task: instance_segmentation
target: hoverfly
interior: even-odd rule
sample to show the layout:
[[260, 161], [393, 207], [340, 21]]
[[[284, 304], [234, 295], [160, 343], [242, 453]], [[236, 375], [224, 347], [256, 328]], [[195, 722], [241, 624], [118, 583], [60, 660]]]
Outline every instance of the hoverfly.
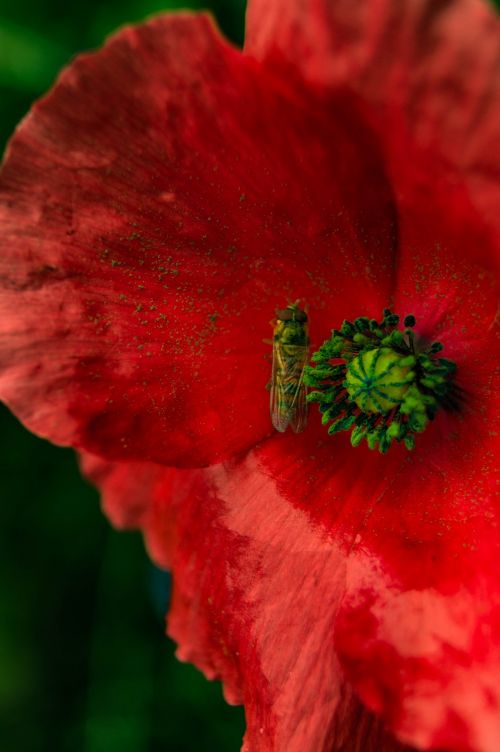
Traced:
[[298, 302], [276, 311], [276, 319], [272, 322], [273, 328], [273, 357], [270, 402], [270, 409], [273, 426], [282, 433], [290, 426], [295, 433], [303, 431], [306, 425], [307, 419], [306, 386], [303, 382], [304, 369], [307, 362], [309, 349], [308, 320], [306, 312], [299, 307]]

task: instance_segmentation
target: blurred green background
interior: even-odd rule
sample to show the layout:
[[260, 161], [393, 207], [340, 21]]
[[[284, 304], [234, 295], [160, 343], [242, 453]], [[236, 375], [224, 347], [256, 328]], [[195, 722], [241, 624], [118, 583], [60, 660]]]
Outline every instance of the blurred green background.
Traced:
[[[164, 635], [164, 614], [168, 597], [168, 576], [149, 564], [139, 533], [115, 533], [100, 512], [98, 494], [81, 479], [72, 452], [55, 448], [27, 433], [4, 407], [0, 409], [0, 751], [7, 752], [233, 752], [239, 749], [244, 728], [243, 710], [225, 705], [219, 683], [208, 683], [194, 667], [178, 663], [174, 657], [174, 646]], [[208, 7], [215, 13], [222, 28], [236, 43], [243, 40], [244, 0], [219, 0], [177, 3], [166, 0], [115, 0], [105, 3], [94, 0], [0, 0], [0, 150], [31, 102], [48, 89], [60, 68], [78, 51], [99, 46], [108, 33], [124, 23], [136, 21], [163, 9]]]

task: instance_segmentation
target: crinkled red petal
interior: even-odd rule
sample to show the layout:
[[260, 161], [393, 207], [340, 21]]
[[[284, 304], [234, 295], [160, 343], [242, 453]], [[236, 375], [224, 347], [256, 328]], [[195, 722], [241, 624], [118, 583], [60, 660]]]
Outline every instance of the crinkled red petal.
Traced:
[[[500, 217], [498, 210], [500, 199], [500, 22], [492, 4], [479, 0], [450, 0], [446, 2], [402, 0], [357, 0], [250, 0], [247, 21], [246, 51], [265, 62], [266, 66], [290, 77], [295, 73], [312, 85], [331, 91], [346, 90], [358, 98], [361, 108], [378, 133], [398, 198], [404, 202], [409, 173], [416, 182], [431, 167], [427, 182], [441, 181], [452, 198], [464, 183], [467, 196], [489, 230], [499, 252]], [[482, 247], [477, 247], [476, 255], [482, 254]]]
[[218, 468], [208, 474], [208, 488], [191, 491], [179, 509], [177, 524], [178, 545], [173, 557], [176, 586], [169, 631], [180, 644], [179, 657], [196, 662], [208, 675], [224, 677], [228, 699], [246, 701], [250, 749], [262, 749], [255, 740], [263, 737], [262, 748], [279, 750], [330, 749], [332, 711], [338, 699], [340, 669], [370, 709], [379, 714], [400, 739], [419, 748], [495, 752], [499, 745], [500, 599], [498, 576], [491, 564], [500, 554], [497, 523], [499, 511], [488, 480], [494, 460], [478, 438], [474, 445], [466, 438], [443, 451], [439, 448], [449, 436], [449, 430], [431, 438], [413, 458], [400, 453], [388, 458], [385, 466], [365, 448], [346, 457], [340, 437], [329, 446], [322, 442], [312, 446], [295, 437], [273, 440], [237, 467], [225, 470]]
[[396, 446], [385, 457], [362, 446], [352, 450], [346, 434], [328, 438], [312, 414], [307, 434], [276, 436], [242, 459], [202, 471], [158, 470], [141, 524], [155, 559], [173, 568], [175, 587], [168, 632], [179, 642], [179, 657], [196, 663], [210, 678], [222, 677], [229, 702], [245, 702], [248, 725], [245, 749], [253, 751], [346, 750], [391, 749], [389, 736], [382, 742], [380, 723], [367, 720], [367, 736], [347, 738], [348, 719], [355, 717], [351, 702], [341, 704], [346, 681], [402, 742], [418, 748], [462, 752], [496, 752], [500, 743], [499, 713], [500, 709], [500, 585], [494, 563], [500, 555], [498, 498], [494, 496], [493, 473], [498, 446], [495, 420], [497, 403], [483, 355], [494, 352], [493, 331], [456, 351], [466, 362], [467, 386], [475, 385], [458, 412], [440, 412], [411, 454]]
[[269, 322], [277, 308], [299, 297], [311, 306], [312, 335], [319, 343], [328, 333], [331, 320], [369, 308], [374, 316], [387, 301], [395, 238], [393, 201], [373, 140], [341, 97], [329, 102], [270, 77], [264, 69], [224, 42], [206, 16], [170, 15], [118, 33], [99, 53], [78, 58], [63, 74], [51, 93], [35, 106], [10, 143], [0, 181], [0, 281], [0, 395], [31, 429], [59, 443], [67, 443], [110, 458], [146, 459], [173, 465], [202, 466], [250, 447], [269, 433], [267, 382], [270, 374]]
[[[232, 481], [226, 489], [233, 500], [227, 503], [217, 491], [216, 477], [225, 485], [233, 473], [218, 467], [208, 476], [199, 471], [174, 470], [147, 463], [111, 463], [87, 456], [83, 459], [86, 470], [103, 491], [104, 508], [116, 517], [119, 491], [123, 489], [120, 525], [142, 525], [151, 556], [162, 566], [173, 567], [174, 591], [168, 631], [179, 643], [178, 657], [194, 662], [210, 678], [222, 678], [227, 699], [233, 703], [244, 702], [248, 724], [243, 750], [250, 752], [298, 752], [307, 749], [329, 752], [401, 752], [412, 749], [397, 742], [385, 729], [382, 721], [363, 707], [345, 681], [335, 655], [332, 627], [336, 610], [345, 590], [345, 554], [326, 538], [321, 542], [303, 513], [295, 511], [287, 501], [261, 487], [260, 473], [247, 473], [254, 460], [238, 467], [234, 480], [242, 484], [235, 496]], [[252, 490], [259, 491], [252, 500]]]

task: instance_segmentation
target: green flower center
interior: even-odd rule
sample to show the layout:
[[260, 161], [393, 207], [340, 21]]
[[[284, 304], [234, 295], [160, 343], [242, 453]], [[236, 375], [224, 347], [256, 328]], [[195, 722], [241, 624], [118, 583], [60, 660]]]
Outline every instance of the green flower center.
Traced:
[[400, 405], [407, 391], [415, 376], [411, 369], [415, 362], [414, 358], [399, 355], [390, 348], [384, 347], [362, 352], [349, 363], [347, 367], [346, 387], [350, 398], [366, 413], [386, 413]]
[[371, 449], [377, 448], [383, 453], [387, 452], [393, 442], [403, 442], [408, 449], [413, 449], [416, 434], [421, 433], [447, 402], [453, 402], [453, 377], [456, 367], [453, 362], [436, 356], [442, 349], [441, 343], [422, 344], [414, 334], [415, 317], [411, 315], [404, 319], [404, 331], [398, 327], [399, 317], [386, 308], [382, 322], [361, 317], [352, 322], [344, 321], [340, 330], [333, 330], [332, 335], [312, 357], [313, 365], [305, 368], [304, 381], [312, 389], [307, 398], [309, 402], [317, 402], [322, 416], [322, 422], [331, 434], [346, 430], [351, 431], [351, 444], [356, 447], [364, 438]]

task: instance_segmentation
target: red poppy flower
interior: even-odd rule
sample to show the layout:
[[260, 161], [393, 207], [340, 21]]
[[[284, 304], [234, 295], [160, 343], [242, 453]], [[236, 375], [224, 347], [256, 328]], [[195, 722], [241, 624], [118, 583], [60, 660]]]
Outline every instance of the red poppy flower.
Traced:
[[[84, 451], [84, 468], [102, 489], [105, 508], [117, 526], [142, 526], [154, 560], [173, 569], [175, 584], [168, 631], [179, 642], [179, 656], [223, 681], [228, 701], [245, 703], [248, 726], [244, 749], [257, 751], [430, 749], [494, 752], [500, 747], [500, 611], [498, 509], [491, 482], [495, 456], [494, 393], [496, 295], [493, 280], [499, 245], [500, 153], [499, 24], [482, 0], [431, 1], [251, 0], [244, 54], [226, 44], [206, 15], [170, 15], [119, 32], [99, 53], [78, 58], [20, 126], [10, 145], [0, 181], [2, 397], [34, 432]], [[351, 446], [346, 431], [328, 436], [314, 408], [302, 434], [272, 432], [265, 387], [271, 369], [264, 340], [275, 309], [298, 297], [309, 304], [310, 337], [315, 351], [344, 320], [365, 320], [362, 338], [385, 307], [416, 318], [415, 332], [422, 344], [439, 340], [455, 365], [453, 410], [441, 406], [409, 451], [398, 441], [385, 454]], [[354, 399], [353, 373], [341, 387]]]

